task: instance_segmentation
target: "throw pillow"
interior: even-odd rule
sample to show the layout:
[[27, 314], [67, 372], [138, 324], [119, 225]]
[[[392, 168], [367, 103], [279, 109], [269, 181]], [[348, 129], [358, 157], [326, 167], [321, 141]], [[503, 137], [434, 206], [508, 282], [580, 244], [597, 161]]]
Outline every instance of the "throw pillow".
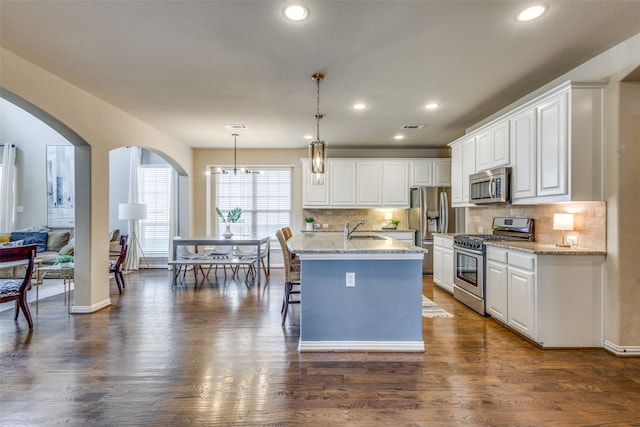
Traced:
[[64, 232], [49, 232], [48, 234], [47, 251], [53, 252], [57, 252], [61, 250], [64, 246], [68, 244], [70, 237], [70, 232], [66, 231]]
[[23, 240], [18, 240], [16, 241], [10, 241], [8, 242], [0, 243], [0, 247], [4, 248], [17, 247], [25, 245]]
[[10, 241], [24, 240], [24, 245], [37, 244], [37, 253], [45, 252], [47, 248], [48, 234], [47, 232], [13, 232], [12, 231]]
[[120, 235], [120, 230], [118, 229], [111, 229], [113, 230], [109, 230], [109, 240], [110, 242], [119, 241]]
[[8, 234], [2, 234], [4, 235], [0, 235], [0, 243], [5, 243], [10, 242], [10, 235]]
[[58, 254], [62, 256], [65, 255], [73, 255], [74, 253], [74, 246], [70, 244], [67, 244], [59, 250]]

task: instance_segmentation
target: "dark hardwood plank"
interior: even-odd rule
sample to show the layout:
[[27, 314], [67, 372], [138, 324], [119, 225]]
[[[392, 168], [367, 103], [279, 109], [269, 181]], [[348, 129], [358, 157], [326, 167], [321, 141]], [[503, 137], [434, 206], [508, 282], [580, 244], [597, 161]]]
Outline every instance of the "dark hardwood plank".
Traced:
[[42, 301], [31, 332], [24, 321], [13, 322], [13, 311], [0, 312], [0, 425], [116, 425], [120, 426], [197, 425], [337, 425], [361, 426], [440, 425], [640, 425], [640, 358], [617, 358], [600, 349], [542, 350], [490, 320], [476, 314], [433, 285], [430, 276], [424, 276], [424, 294], [454, 315], [454, 319], [423, 319], [426, 353], [297, 353], [299, 307], [294, 307], [283, 328], [279, 325], [283, 288], [281, 271], [274, 270], [270, 285], [247, 289], [243, 282], [223, 281], [223, 273], [195, 287], [193, 282], [172, 290], [168, 273], [160, 269], [126, 275], [127, 287], [120, 296], [114, 282], [110, 286], [113, 306], [91, 315], [69, 315], [60, 295]]

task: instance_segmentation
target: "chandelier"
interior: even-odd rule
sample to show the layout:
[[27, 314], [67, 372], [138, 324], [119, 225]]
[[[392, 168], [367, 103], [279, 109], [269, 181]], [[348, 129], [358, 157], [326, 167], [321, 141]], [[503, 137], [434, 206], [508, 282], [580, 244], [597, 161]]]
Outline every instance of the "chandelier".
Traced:
[[315, 117], [316, 119], [316, 139], [310, 142], [309, 147], [309, 156], [311, 167], [311, 171], [314, 184], [324, 184], [324, 179], [326, 168], [326, 143], [320, 139], [320, 135], [319, 126], [320, 120], [323, 116], [320, 112], [320, 81], [324, 79], [324, 75], [320, 73], [316, 73], [312, 75], [312, 79], [316, 82], [317, 92], [316, 105], [317, 109]]
[[246, 169], [242, 167], [238, 169], [236, 159], [237, 161], [237, 137], [240, 135], [235, 133], [231, 135], [234, 137], [234, 165], [232, 171], [230, 171], [217, 167], [215, 170], [215, 174], [228, 174], [233, 173], [233, 175], [237, 175], [238, 171], [242, 174], [258, 174], [262, 172], [257, 171], [253, 171]]

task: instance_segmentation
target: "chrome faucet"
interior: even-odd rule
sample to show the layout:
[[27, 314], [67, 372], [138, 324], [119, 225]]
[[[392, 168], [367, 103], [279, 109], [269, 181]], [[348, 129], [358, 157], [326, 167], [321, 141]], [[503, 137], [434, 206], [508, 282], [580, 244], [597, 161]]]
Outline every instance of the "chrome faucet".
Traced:
[[344, 228], [344, 236], [345, 240], [349, 239], [351, 236], [351, 234], [355, 232], [361, 225], [365, 224], [365, 220], [360, 220], [351, 230], [350, 227], [350, 222], [346, 222]]

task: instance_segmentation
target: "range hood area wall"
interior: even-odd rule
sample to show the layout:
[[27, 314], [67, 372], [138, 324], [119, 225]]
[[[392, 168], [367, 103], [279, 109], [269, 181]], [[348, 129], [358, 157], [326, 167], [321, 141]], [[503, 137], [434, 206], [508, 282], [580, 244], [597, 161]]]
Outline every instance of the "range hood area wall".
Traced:
[[521, 217], [534, 219], [534, 238], [538, 243], [547, 244], [556, 244], [561, 242], [561, 232], [553, 229], [553, 217], [555, 213], [574, 213], [574, 231], [566, 231], [566, 235], [574, 235], [578, 237], [578, 247], [606, 251], [606, 221], [607, 211], [605, 202], [575, 202], [566, 204], [555, 204], [529, 206], [497, 205], [478, 207], [466, 208], [466, 233], [480, 233], [480, 229], [485, 233], [491, 233], [492, 221], [494, 217]]

